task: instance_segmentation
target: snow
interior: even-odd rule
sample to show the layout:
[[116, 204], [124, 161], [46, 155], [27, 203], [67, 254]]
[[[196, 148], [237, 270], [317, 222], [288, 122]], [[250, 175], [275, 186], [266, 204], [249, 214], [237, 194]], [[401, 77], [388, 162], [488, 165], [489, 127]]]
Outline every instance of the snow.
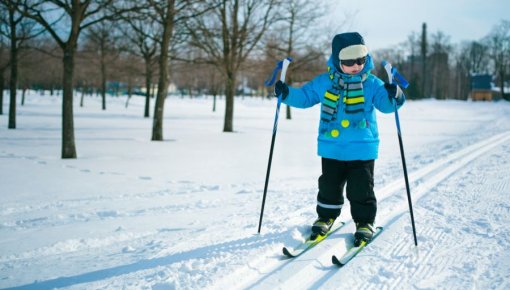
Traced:
[[61, 160], [61, 98], [29, 92], [24, 106], [18, 106], [17, 130], [7, 130], [7, 115], [1, 116], [0, 129], [0, 288], [25, 289], [336, 289], [510, 289], [510, 234], [507, 227], [510, 222], [510, 104], [505, 102], [409, 101], [400, 112], [419, 246], [414, 245], [393, 114], [378, 114], [381, 143], [380, 156], [376, 163], [375, 186], [379, 204], [377, 224], [386, 227], [380, 236], [344, 268], [339, 269], [331, 263], [331, 255], [341, 255], [352, 243], [353, 226], [347, 203], [340, 217], [347, 225], [304, 255], [289, 261], [280, 254], [282, 246], [296, 246], [302, 241], [315, 217], [317, 179], [320, 174], [320, 158], [316, 156], [316, 138], [319, 109], [293, 110], [293, 120], [288, 121], [281, 112], [261, 235], [257, 231], [275, 108], [274, 100], [255, 98], [237, 98], [235, 107], [234, 133], [222, 133], [224, 100], [219, 100], [217, 112], [212, 112], [212, 97], [194, 99], [170, 97], [165, 104], [164, 142], [150, 142], [152, 119], [143, 117], [143, 98], [135, 97], [125, 109], [125, 97], [108, 97], [108, 111], [102, 111], [99, 97], [87, 97], [83, 109], [75, 99], [75, 131], [78, 160]]

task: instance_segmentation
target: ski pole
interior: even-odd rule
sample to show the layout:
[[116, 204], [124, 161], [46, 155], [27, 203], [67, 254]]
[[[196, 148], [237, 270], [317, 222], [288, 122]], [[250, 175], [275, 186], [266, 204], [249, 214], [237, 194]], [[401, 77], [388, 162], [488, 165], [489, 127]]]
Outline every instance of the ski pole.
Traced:
[[[394, 104], [395, 108], [395, 118], [400, 149], [401, 156], [404, 175], [409, 207], [414, 239], [415, 246], [418, 245], [412, 204], [409, 182], [408, 177], [405, 157], [403, 144], [401, 131], [399, 118], [397, 106], [397, 102], [395, 100]], [[405, 78], [401, 75], [398, 72], [389, 62], [383, 60], [382, 65], [386, 71], [390, 85], [394, 81], [400, 86], [405, 89], [409, 84]]]
[[[260, 235], [265, 204], [267, 192], [270, 173], [273, 153], [274, 146], [277, 129], [278, 120], [281, 102], [282, 102], [282, 97], [280, 94], [277, 98], [277, 106], [274, 121], [274, 123], [271, 144], [265, 182], [263, 197], [260, 216], [258, 230], [258, 232]], [[273, 72], [271, 80], [266, 80], [265, 85], [268, 86], [272, 86], [274, 82], [277, 73], [281, 68], [280, 81], [285, 82], [286, 71], [292, 60], [290, 57], [278, 62], [278, 63]]]

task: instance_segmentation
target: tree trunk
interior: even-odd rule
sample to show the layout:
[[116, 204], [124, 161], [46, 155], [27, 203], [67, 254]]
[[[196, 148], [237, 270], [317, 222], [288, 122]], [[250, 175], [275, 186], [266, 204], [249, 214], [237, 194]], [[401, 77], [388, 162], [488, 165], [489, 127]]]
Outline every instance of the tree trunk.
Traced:
[[101, 51], [101, 86], [102, 106], [102, 110], [106, 110], [106, 68], [104, 52], [105, 51]]
[[235, 85], [235, 73], [229, 73], [227, 78], [225, 96], [226, 94], [226, 105], [225, 110], [224, 127], [223, 132], [233, 132], [233, 117], [234, 107]]
[[501, 99], [505, 99], [504, 88], [505, 82], [505, 78], [504, 80], [505, 73], [503, 68], [501, 68], [499, 72], [500, 88]]
[[82, 89], [80, 101], [80, 107], [83, 107], [84, 105], [84, 98], [86, 90], [86, 89], [84, 86]]
[[423, 23], [422, 28], [422, 37], [421, 46], [422, 74], [422, 78], [421, 89], [422, 97], [426, 97], [427, 95], [426, 91], [427, 79], [427, 45], [428, 47], [427, 38], [427, 27], [426, 23]]
[[22, 90], [22, 94], [21, 105], [24, 106], [25, 102], [25, 98], [27, 89], [25, 86]]
[[62, 117], [62, 159], [73, 158], [77, 158], [75, 143], [74, 132], [73, 109], [73, 85], [74, 63], [74, 56], [75, 50], [72, 44], [67, 46], [64, 50], [63, 64], [64, 68], [63, 81], [63, 94]]
[[3, 115], [3, 104], [4, 88], [5, 90], [4, 84], [5, 80], [4, 77], [4, 73], [3, 68], [1, 72], [0, 70], [0, 115]]
[[14, 11], [9, 8], [10, 26], [10, 40], [11, 44], [10, 55], [10, 97], [9, 112], [8, 125], [8, 129], [16, 129], [16, 100], [18, 75], [17, 52], [16, 25], [14, 22]]
[[[286, 118], [287, 120], [291, 120], [292, 118], [291, 107], [288, 105], [286, 105]], [[289, 84], [293, 83], [292, 82], [290, 75], [287, 79], [286, 83]], [[290, 54], [291, 53], [287, 54], [290, 55]]]
[[[293, 39], [294, 33], [294, 27], [296, 19], [296, 14], [292, 10], [289, 26], [289, 31], [287, 51], [286, 52], [287, 56], [291, 56], [293, 49], [294, 37]], [[291, 108], [289, 105], [286, 105], [286, 117], [287, 121], [292, 119]], [[287, 77], [286, 83], [290, 85], [292, 83], [291, 76]]]
[[292, 118], [291, 111], [291, 107], [288, 105], [286, 105], [286, 119], [291, 120]]
[[155, 95], [154, 97], [156, 90], [157, 92], [157, 85], [158, 84], [154, 83], [153, 82], [150, 94], [150, 97], [151, 99], [155, 97]]
[[164, 105], [168, 90], [168, 53], [169, 45], [173, 30], [174, 12], [174, 0], [167, 0], [168, 4], [165, 20], [163, 21], [164, 25], [164, 29], [161, 44], [161, 52], [159, 60], [159, 73], [158, 90], [155, 107], [152, 137], [152, 141], [163, 141], [163, 129]]
[[436, 60], [435, 61], [434, 56], [431, 60], [430, 69], [432, 73], [431, 72], [430, 83], [430, 90], [432, 97], [436, 98], [434, 99], [439, 99], [438, 93], [437, 90], [437, 81], [439, 73], [437, 68], [438, 68]]
[[215, 112], [216, 112], [216, 102], [217, 96], [216, 91], [213, 95], [213, 107], [212, 111]]
[[148, 118], [149, 116], [150, 118], [150, 102], [152, 86], [152, 74], [151, 63], [150, 65], [151, 59], [146, 57], [145, 62], [145, 67], [146, 81], [145, 79], [146, 85], [146, 90], [145, 106], [144, 117]]
[[128, 108], [129, 102], [132, 96], [132, 80], [130, 75], [128, 79], [127, 96], [128, 94], [125, 106], [126, 110]]
[[160, 56], [160, 74], [158, 84], [158, 89], [155, 106], [153, 124], [152, 141], [163, 141], [163, 127], [164, 107], [165, 99], [167, 94], [168, 80], [167, 81], [168, 75], [166, 66], [167, 66], [168, 56]]

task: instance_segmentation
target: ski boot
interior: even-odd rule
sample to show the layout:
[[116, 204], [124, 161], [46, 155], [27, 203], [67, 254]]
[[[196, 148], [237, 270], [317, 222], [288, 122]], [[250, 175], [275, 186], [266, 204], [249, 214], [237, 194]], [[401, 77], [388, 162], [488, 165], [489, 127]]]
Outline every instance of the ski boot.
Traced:
[[336, 218], [324, 218], [320, 217], [313, 223], [311, 231], [312, 230], [311, 240], [315, 240], [319, 235], [323, 236], [326, 235], [331, 228], [334, 223], [335, 219]]
[[354, 244], [357, 248], [364, 240], [367, 244], [371, 240], [375, 231], [375, 228], [373, 223], [357, 222], [356, 225], [356, 231], [354, 235], [355, 239]]

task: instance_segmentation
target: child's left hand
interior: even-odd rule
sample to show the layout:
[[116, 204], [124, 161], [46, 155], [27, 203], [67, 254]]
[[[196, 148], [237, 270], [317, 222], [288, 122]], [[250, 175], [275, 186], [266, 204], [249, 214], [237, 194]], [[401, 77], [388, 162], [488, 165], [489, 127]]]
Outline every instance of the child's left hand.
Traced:
[[399, 86], [395, 84], [393, 84], [385, 83], [384, 86], [388, 94], [388, 97], [391, 99], [399, 99], [402, 97], [403, 93]]
[[274, 93], [276, 97], [280, 96], [280, 95], [282, 96], [282, 100], [285, 100], [289, 93], [289, 89], [287, 85], [280, 80], [278, 80], [275, 84]]

